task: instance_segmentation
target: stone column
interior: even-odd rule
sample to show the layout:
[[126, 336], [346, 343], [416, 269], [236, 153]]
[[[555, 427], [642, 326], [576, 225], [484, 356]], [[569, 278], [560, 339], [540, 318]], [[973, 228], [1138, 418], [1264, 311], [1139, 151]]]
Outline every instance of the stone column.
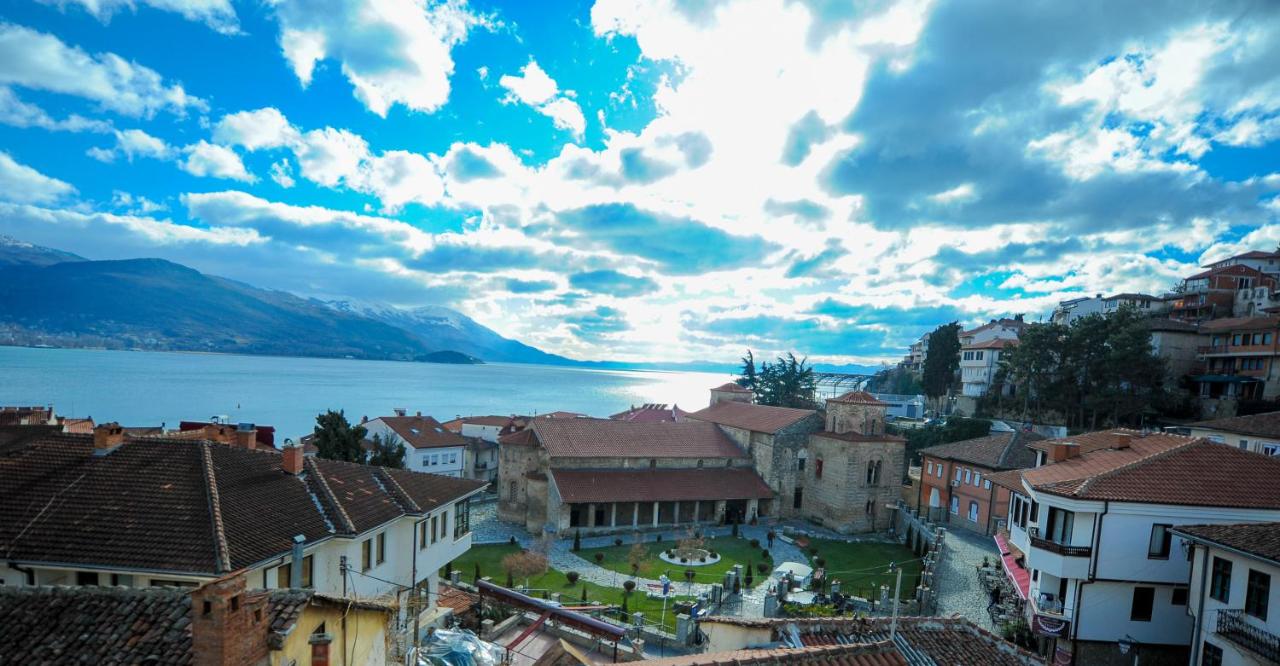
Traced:
[[586, 527], [590, 528], [595, 526], [595, 503], [587, 503], [587, 514]]
[[617, 503], [613, 502], [611, 505], [611, 520], [610, 527], [617, 527]]
[[726, 510], [726, 500], [717, 500], [715, 503], [715, 514], [712, 519], [716, 522], [720, 522], [724, 517]]
[[639, 506], [640, 502], [636, 501], [633, 505], [633, 528], [638, 528]]
[[749, 522], [751, 518], [757, 516], [758, 512], [758, 499], [749, 499], [746, 510], [747, 514], [744, 518], [745, 521]]
[[673, 501], [673, 516], [672, 525], [678, 525], [679, 523], [680, 501]]
[[656, 528], [659, 524], [660, 502], [656, 501], [653, 504], [653, 521], [652, 525]]

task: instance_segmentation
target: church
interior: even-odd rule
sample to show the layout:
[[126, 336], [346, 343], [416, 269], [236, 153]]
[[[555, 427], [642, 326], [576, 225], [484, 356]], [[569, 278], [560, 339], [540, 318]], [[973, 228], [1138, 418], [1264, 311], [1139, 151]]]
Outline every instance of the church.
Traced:
[[886, 508], [898, 498], [905, 463], [905, 439], [885, 432], [886, 404], [859, 390], [828, 399], [819, 410], [754, 405], [752, 391], [731, 383], [711, 389], [710, 406], [672, 421], [649, 422], [602, 419], [534, 419], [527, 429], [500, 438], [498, 517], [522, 525], [533, 534], [579, 531], [597, 534], [769, 519], [806, 519], [846, 534], [887, 529], [891, 518]]

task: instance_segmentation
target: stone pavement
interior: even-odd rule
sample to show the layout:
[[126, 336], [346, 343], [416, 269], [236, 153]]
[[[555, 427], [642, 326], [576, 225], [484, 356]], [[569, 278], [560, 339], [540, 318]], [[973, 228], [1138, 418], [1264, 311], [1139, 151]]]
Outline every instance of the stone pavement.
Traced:
[[936, 572], [935, 579], [937, 590], [937, 614], [941, 616], [956, 614], [965, 617], [984, 629], [996, 631], [987, 610], [989, 599], [978, 578], [977, 569], [982, 563], [984, 555], [993, 561], [998, 561], [999, 554], [991, 537], [959, 529], [947, 529], [944, 541], [945, 552]]

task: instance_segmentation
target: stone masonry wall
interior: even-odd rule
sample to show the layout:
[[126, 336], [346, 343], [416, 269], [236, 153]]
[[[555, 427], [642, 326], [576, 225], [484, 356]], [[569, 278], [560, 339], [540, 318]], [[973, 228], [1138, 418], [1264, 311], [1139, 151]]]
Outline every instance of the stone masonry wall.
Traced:
[[[825, 526], [844, 533], [875, 531], [888, 528], [891, 516], [885, 507], [898, 500], [905, 461], [905, 443], [897, 441], [873, 442], [852, 442], [814, 435], [809, 439], [808, 460], [804, 474], [805, 491], [802, 515], [820, 522]], [[868, 483], [868, 464], [880, 461], [879, 481]], [[818, 477], [818, 460], [822, 461], [822, 477]]]

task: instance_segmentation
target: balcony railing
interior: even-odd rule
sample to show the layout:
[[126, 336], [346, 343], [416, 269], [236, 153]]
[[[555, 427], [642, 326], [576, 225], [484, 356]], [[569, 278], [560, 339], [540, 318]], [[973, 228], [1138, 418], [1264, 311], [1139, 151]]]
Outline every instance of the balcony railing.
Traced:
[[1058, 543], [1041, 537], [1039, 527], [1033, 527], [1028, 530], [1032, 548], [1039, 548], [1066, 557], [1089, 557], [1091, 553], [1091, 547], [1085, 546], [1072, 546]]
[[1228, 353], [1230, 348], [1226, 345], [1201, 345], [1196, 348], [1198, 354], [1207, 354]]
[[1216, 633], [1261, 656], [1269, 663], [1280, 663], [1280, 637], [1250, 623], [1245, 619], [1243, 610], [1238, 609], [1225, 609], [1217, 611], [1217, 624]]

